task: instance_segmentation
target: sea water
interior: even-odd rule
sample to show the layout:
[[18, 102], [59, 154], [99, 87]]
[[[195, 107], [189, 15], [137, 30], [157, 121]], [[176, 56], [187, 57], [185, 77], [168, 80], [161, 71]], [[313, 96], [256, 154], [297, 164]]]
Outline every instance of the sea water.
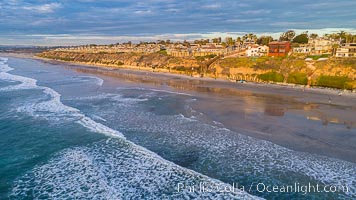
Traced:
[[[333, 158], [294, 151], [266, 141], [253, 138], [238, 132], [227, 129], [219, 122], [209, 123], [204, 120], [203, 114], [193, 110], [188, 104], [197, 100], [193, 95], [132, 84], [110, 78], [77, 72], [62, 65], [55, 65], [30, 59], [10, 58], [0, 58], [0, 199], [193, 199], [254, 199], [258, 198], [279, 199], [305, 198], [316, 199], [354, 198], [356, 193], [356, 164]], [[303, 185], [347, 187], [346, 191], [328, 192], [304, 192]], [[268, 192], [265, 186], [294, 186], [300, 191], [282, 192]]]

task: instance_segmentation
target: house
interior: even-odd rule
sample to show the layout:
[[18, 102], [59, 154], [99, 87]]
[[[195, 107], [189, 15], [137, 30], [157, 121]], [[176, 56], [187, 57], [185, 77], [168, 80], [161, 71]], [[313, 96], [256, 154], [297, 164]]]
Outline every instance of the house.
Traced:
[[193, 56], [204, 56], [213, 54], [218, 55], [222, 55], [226, 53], [226, 48], [221, 45], [212, 43], [207, 43], [209, 44], [203, 45], [195, 51], [193, 52]]
[[177, 45], [172, 45], [174, 44], [167, 46], [167, 54], [172, 56], [179, 57], [187, 57], [191, 56], [191, 48], [188, 47], [181, 44]]
[[309, 39], [308, 44], [309, 46], [313, 47], [313, 49], [312, 54], [316, 55], [327, 54], [331, 54], [333, 49], [333, 45], [338, 44], [339, 44], [339, 42], [328, 38], [320, 37], [319, 38], [311, 39]]
[[345, 43], [347, 44], [343, 44], [340, 48], [337, 48], [336, 53], [336, 57], [356, 57], [356, 43]]
[[294, 53], [303, 54], [311, 54], [313, 50], [313, 47], [306, 45], [308, 46], [304, 46], [294, 47], [293, 50]]
[[245, 52], [246, 56], [249, 57], [256, 57], [267, 56], [269, 48], [270, 47], [263, 45], [265, 46], [259, 46], [261, 45], [253, 44], [255, 45], [248, 46], [246, 51]]
[[291, 43], [288, 41], [283, 41], [281, 42], [270, 42], [268, 46], [269, 46], [269, 51], [268, 56], [279, 57], [283, 56], [287, 56], [289, 52], [291, 49]]

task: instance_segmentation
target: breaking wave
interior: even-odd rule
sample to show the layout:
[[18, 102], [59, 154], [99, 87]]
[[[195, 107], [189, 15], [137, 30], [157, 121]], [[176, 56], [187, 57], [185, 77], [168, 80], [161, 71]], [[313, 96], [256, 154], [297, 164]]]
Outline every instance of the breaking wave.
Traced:
[[[63, 104], [59, 93], [50, 88], [38, 85], [35, 79], [7, 73], [11, 69], [0, 72], [0, 79], [19, 83], [15, 85], [3, 87], [0, 92], [8, 92], [22, 90], [38, 90], [43, 92], [47, 98], [18, 108], [15, 110], [40, 118], [72, 121], [82, 125], [91, 131], [111, 136], [104, 142], [99, 142], [93, 146], [69, 148], [59, 153], [46, 163], [37, 166], [16, 180], [9, 195], [10, 199], [30, 198], [35, 199], [132, 199], [186, 199], [190, 198], [211, 199], [260, 199], [240, 190], [227, 193], [223, 192], [203, 192], [177, 191], [177, 183], [197, 185], [201, 182], [212, 185], [218, 185], [222, 187], [231, 187], [230, 185], [188, 169], [179, 166], [162, 158], [154, 153], [125, 139], [121, 133], [93, 120], [77, 109]], [[115, 100], [121, 101], [120, 96], [108, 95]], [[118, 138], [114, 141], [111, 137]]]
[[[30, 78], [12, 74], [6, 73], [14, 69], [12, 68], [4, 68], [5, 70], [0, 72], [0, 79], [10, 81], [20, 82], [16, 85], [7, 86], [0, 89], [0, 91], [5, 91], [22, 90], [29, 89], [42, 90], [49, 98], [48, 100], [24, 106], [18, 107], [17, 111], [26, 113], [31, 115], [35, 117], [43, 117], [50, 118], [54, 116], [59, 121], [65, 119], [62, 117], [66, 117], [69, 119], [76, 119], [76, 122], [84, 126], [90, 130], [96, 132], [101, 133], [113, 137], [117, 137], [124, 138], [123, 134], [104, 125], [96, 122], [90, 118], [83, 114], [77, 109], [63, 104], [60, 99], [61, 95], [53, 89], [46, 87], [37, 85], [37, 80]], [[4, 59], [1, 59], [4, 66], [7, 61]]]

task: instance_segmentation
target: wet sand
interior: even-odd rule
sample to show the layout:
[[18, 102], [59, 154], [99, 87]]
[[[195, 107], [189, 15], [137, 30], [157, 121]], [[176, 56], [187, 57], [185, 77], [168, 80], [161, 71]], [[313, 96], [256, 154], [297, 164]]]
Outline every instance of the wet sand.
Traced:
[[[290, 149], [333, 157], [349, 161], [356, 162], [356, 94], [349, 92], [339, 96], [339, 90], [313, 88], [289, 87], [276, 85], [256, 84], [251, 83], [243, 84], [217, 80], [187, 77], [169, 74], [118, 69], [106, 69], [89, 66], [84, 66], [66, 63], [67, 68], [81, 72], [112, 77], [143, 87], [188, 93], [198, 99], [190, 105], [194, 111], [204, 114], [207, 123], [214, 123], [243, 134], [272, 142]], [[62, 62], [54, 62], [62, 65]], [[184, 114], [189, 116], [190, 112]]]
[[[137, 86], [187, 93], [198, 99], [190, 104], [192, 111], [203, 114], [201, 120], [247, 135], [272, 142], [290, 149], [338, 158], [356, 163], [356, 93], [346, 92], [339, 96], [339, 90], [327, 89], [295, 87], [267, 84], [245, 83], [244, 84], [206, 78], [196, 78], [172, 74], [122, 69], [116, 69], [72, 64], [64, 62], [47, 60], [46, 62], [66, 66], [70, 70], [102, 76], [121, 80]], [[192, 113], [183, 113], [189, 117]]]

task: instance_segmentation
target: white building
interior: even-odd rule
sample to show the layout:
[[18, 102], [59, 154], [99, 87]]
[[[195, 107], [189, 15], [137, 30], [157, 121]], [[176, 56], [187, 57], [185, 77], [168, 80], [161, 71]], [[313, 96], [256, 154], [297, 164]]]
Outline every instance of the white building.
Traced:
[[294, 47], [293, 50], [294, 53], [306, 54], [310, 54], [312, 52], [313, 48], [309, 46], [301, 46], [299, 47]]
[[320, 55], [321, 54], [331, 54], [333, 49], [333, 45], [338, 44], [339, 44], [339, 41], [333, 40], [334, 39], [320, 37], [320, 38], [313, 39], [309, 39], [308, 44], [308, 45], [313, 47], [312, 54]]
[[345, 43], [347, 44], [343, 44], [340, 48], [337, 48], [336, 53], [336, 57], [356, 57], [356, 43]]
[[269, 49], [269, 47], [267, 46], [262, 46], [254, 44], [255, 45], [252, 45], [248, 46], [246, 51], [245, 52], [246, 56], [249, 57], [256, 57], [267, 56]]

